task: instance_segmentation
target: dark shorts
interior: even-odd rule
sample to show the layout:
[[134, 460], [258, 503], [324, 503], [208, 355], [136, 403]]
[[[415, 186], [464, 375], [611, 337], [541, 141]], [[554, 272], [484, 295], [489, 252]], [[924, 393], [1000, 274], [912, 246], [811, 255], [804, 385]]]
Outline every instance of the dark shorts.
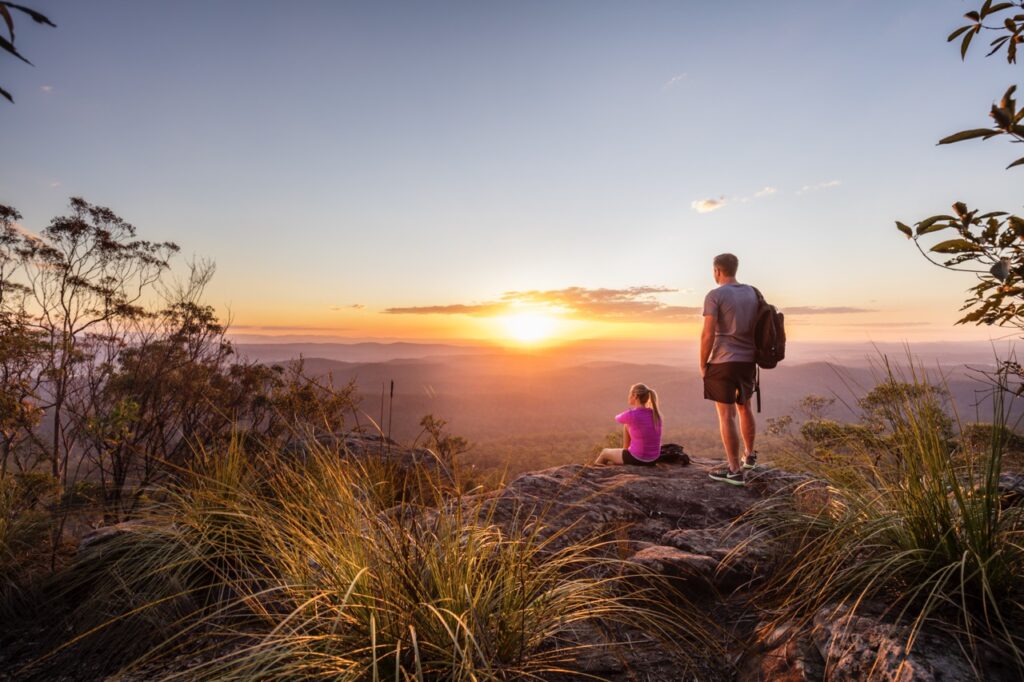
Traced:
[[624, 465], [647, 466], [654, 466], [657, 462], [657, 460], [651, 461], [646, 461], [638, 459], [630, 453], [628, 449], [623, 449], [622, 454], [622, 460]]
[[727, 362], [708, 365], [703, 381], [705, 399], [721, 403], [734, 403], [745, 404], [754, 393], [756, 373], [756, 364], [752, 362]]

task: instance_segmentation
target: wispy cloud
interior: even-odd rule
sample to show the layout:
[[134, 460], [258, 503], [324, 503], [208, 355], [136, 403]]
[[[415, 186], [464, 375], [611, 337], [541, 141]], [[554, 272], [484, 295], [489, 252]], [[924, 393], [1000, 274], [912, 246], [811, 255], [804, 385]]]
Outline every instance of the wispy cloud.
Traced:
[[798, 315], [802, 316], [811, 315], [857, 314], [858, 313], [868, 313], [877, 312], [877, 310], [856, 307], [842, 306], [821, 307], [817, 306], [786, 306], [781, 310], [787, 315]]
[[308, 326], [296, 325], [246, 325], [232, 324], [229, 331], [234, 332], [243, 331], [258, 332], [262, 331], [267, 332], [337, 332], [352, 331], [351, 328], [339, 327]]
[[934, 326], [934, 323], [919, 321], [910, 321], [906, 322], [875, 322], [853, 323], [844, 323], [840, 326], [853, 327], [878, 328], [892, 329], [911, 328]]
[[684, 72], [675, 75], [670, 78], [663, 84], [662, 89], [664, 91], [672, 88], [681, 82], [687, 79], [688, 74]]
[[691, 202], [691, 208], [699, 213], [708, 213], [719, 209], [732, 202], [747, 203], [753, 200], [765, 198], [777, 193], [778, 189], [773, 186], [765, 186], [750, 195], [727, 197], [724, 195], [714, 198], [698, 200]]
[[701, 308], [669, 305], [656, 297], [661, 294], [674, 293], [678, 290], [664, 287], [640, 286], [623, 289], [572, 287], [555, 290], [510, 291], [502, 295], [499, 300], [473, 304], [458, 304], [389, 308], [383, 312], [389, 314], [454, 314], [484, 317], [513, 313], [526, 307], [546, 310], [564, 317], [605, 321], [655, 322], [681, 319], [699, 314]]
[[434, 314], [449, 315], [454, 314], [476, 316], [490, 316], [507, 312], [512, 304], [500, 302], [490, 302], [478, 304], [456, 304], [386, 308], [382, 313], [389, 314]]
[[17, 232], [34, 241], [42, 241], [41, 237], [36, 233], [23, 226], [21, 223], [16, 222], [12, 222], [11, 227]]
[[52, 188], [58, 188], [61, 186], [61, 182], [57, 181], [53, 181], [48, 184]]
[[540, 304], [565, 310], [569, 316], [603, 320], [633, 320], [642, 321], [678, 319], [699, 313], [701, 308], [668, 305], [656, 298], [658, 294], [675, 293], [676, 289], [661, 287], [640, 286], [624, 289], [591, 289], [580, 287], [571, 287], [558, 290], [514, 292], [508, 292], [503, 298], [517, 303]]
[[365, 309], [365, 305], [356, 303], [357, 304], [350, 304], [330, 307], [331, 311], [358, 310]]
[[714, 198], [691, 201], [691, 208], [697, 212], [702, 214], [711, 212], [720, 209], [726, 205], [726, 198], [723, 196], [716, 199]]
[[53, 86], [49, 85], [42, 85], [41, 87], [40, 85], [40, 90], [45, 93], [50, 93], [54, 90]]
[[841, 182], [838, 180], [832, 180], [823, 182], [812, 185], [804, 185], [795, 193], [798, 195], [804, 194], [810, 192], [834, 188], [840, 186]]

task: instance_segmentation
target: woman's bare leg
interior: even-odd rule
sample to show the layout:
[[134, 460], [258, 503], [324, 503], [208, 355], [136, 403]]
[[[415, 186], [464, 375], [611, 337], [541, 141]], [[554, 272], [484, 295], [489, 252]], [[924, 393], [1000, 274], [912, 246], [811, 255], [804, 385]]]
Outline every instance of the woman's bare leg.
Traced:
[[608, 464], [623, 465], [622, 448], [605, 448], [600, 453], [594, 463], [596, 465], [603, 465]]

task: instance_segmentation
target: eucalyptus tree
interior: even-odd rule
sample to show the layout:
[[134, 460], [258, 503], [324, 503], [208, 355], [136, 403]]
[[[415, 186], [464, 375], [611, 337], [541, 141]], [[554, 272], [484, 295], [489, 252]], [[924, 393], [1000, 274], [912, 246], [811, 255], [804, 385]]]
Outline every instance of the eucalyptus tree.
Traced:
[[[24, 294], [26, 325], [44, 345], [45, 353], [40, 363], [42, 399], [51, 424], [48, 447], [51, 472], [60, 490], [67, 486], [69, 457], [74, 449], [75, 430], [69, 428], [67, 409], [74, 392], [82, 388], [81, 380], [90, 364], [96, 361], [97, 342], [104, 338], [118, 345], [127, 341], [119, 332], [149, 317], [145, 303], [178, 247], [170, 242], [152, 242], [136, 238], [136, 228], [109, 209], [91, 204], [80, 198], [71, 198], [69, 215], [57, 217], [37, 236], [24, 230], [18, 232], [13, 250], [17, 257], [20, 279], [16, 284]], [[5, 280], [12, 282], [15, 276], [12, 272]]]

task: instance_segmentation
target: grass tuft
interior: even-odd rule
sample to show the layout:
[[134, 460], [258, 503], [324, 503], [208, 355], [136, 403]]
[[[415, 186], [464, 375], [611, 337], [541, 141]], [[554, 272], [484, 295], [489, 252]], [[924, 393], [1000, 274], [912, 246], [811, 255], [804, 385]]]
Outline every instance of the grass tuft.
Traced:
[[[533, 679], [569, 672], [580, 676], [581, 661], [596, 650], [614, 655], [629, 640], [620, 633], [639, 633], [667, 648], [685, 669], [696, 670], [715, 646], [698, 613], [671, 597], [655, 576], [641, 576], [621, 560], [594, 557], [602, 548], [602, 539], [560, 547], [560, 534], [538, 521], [508, 529], [495, 524], [484, 501], [463, 497], [425, 470], [401, 472], [379, 460], [344, 457], [323, 447], [309, 447], [301, 461], [279, 453], [248, 457], [237, 443], [222, 454], [198, 458], [203, 464], [150, 496], [155, 501], [142, 518], [124, 527], [122, 533], [86, 549], [55, 581], [57, 599], [72, 610], [67, 625], [74, 634], [34, 668], [41, 671], [61, 657], [91, 652], [104, 656], [107, 666], [121, 672], [159, 669], [172, 678], [176, 659], [191, 661], [178, 676], [190, 679], [492, 680]], [[414, 476], [416, 486], [399, 479]]]
[[931, 622], [958, 636], [980, 671], [987, 656], [994, 654], [1024, 674], [1024, 529], [1024, 508], [1004, 506], [998, 486], [1006, 442], [1004, 390], [994, 392], [995, 427], [988, 442], [969, 447], [948, 436], [948, 419], [936, 406], [933, 394], [921, 373], [915, 371], [908, 382], [890, 372], [888, 386], [892, 388], [887, 411], [889, 436], [885, 451], [864, 448], [840, 459], [816, 463], [815, 478], [795, 491], [795, 499], [815, 504], [793, 504], [793, 497], [777, 497], [756, 508], [749, 518], [786, 543], [785, 560], [767, 591], [777, 607], [775, 625], [791, 619], [806, 624], [821, 607], [838, 604], [884, 606], [890, 617], [908, 621], [912, 626], [907, 648], [911, 648], [922, 627]]

